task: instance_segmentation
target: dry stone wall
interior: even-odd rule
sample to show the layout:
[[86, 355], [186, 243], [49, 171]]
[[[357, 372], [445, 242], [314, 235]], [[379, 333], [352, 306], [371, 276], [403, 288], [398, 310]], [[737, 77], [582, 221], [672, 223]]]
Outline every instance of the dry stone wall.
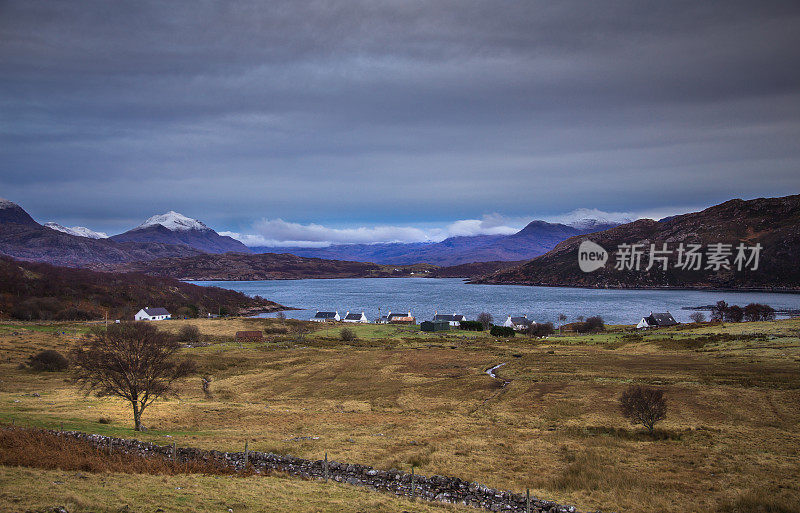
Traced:
[[[526, 512], [527, 499], [525, 495], [490, 488], [475, 482], [468, 482], [454, 477], [413, 475], [409, 473], [395, 470], [379, 470], [368, 466], [332, 461], [312, 460], [253, 451], [243, 452], [222, 452], [183, 447], [164, 446], [142, 441], [110, 437], [73, 431], [54, 431], [57, 435], [85, 441], [101, 449], [148, 456], [161, 456], [168, 459], [173, 457], [173, 450], [177, 461], [201, 460], [218, 462], [241, 471], [249, 464], [256, 472], [278, 471], [302, 478], [320, 480], [329, 479], [333, 481], [367, 488], [400, 496], [415, 497], [430, 501], [465, 505], [497, 512]], [[578, 513], [575, 507], [530, 497], [530, 513]]]

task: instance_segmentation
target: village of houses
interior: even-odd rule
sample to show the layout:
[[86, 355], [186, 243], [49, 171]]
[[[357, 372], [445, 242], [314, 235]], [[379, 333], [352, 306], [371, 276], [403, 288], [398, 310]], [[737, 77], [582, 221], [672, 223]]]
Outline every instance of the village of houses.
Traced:
[[[462, 323], [469, 321], [463, 314], [440, 314], [436, 311], [430, 321], [420, 322], [420, 330], [428, 332], [446, 331], [452, 328], [460, 328]], [[347, 323], [366, 324], [371, 323], [364, 311], [358, 312], [347, 311], [343, 316], [337, 311], [318, 311], [309, 321], [325, 323], [334, 323], [338, 322]], [[678, 324], [670, 312], [656, 313], [651, 311], [647, 316], [642, 317], [636, 326], [637, 329], [643, 329], [673, 326]], [[374, 324], [386, 324], [417, 325], [417, 318], [413, 316], [411, 311], [403, 312], [390, 312], [373, 320]], [[133, 318], [137, 321], [158, 321], [172, 319], [172, 315], [164, 307], [146, 307], [137, 312]], [[528, 319], [527, 314], [520, 316], [516, 316], [509, 314], [501, 326], [518, 331], [525, 331], [538, 322]], [[209, 313], [210, 318], [216, 316]]]

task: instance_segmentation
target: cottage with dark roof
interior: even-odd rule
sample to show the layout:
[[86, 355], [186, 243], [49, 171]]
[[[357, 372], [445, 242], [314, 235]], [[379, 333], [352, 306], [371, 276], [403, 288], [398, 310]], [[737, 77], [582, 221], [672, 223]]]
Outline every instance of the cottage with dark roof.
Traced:
[[146, 320], [147, 321], [153, 321], [160, 320], [171, 319], [171, 315], [165, 308], [161, 307], [147, 307], [140, 310], [134, 317], [136, 321]]
[[344, 322], [353, 323], [367, 323], [369, 322], [363, 311], [359, 314], [360, 313], [351, 313], [348, 311], [343, 319]]
[[536, 322], [528, 320], [526, 314], [523, 316], [513, 316], [509, 315], [503, 326], [512, 328], [517, 331], [525, 330]]
[[636, 327], [638, 329], [642, 329], [672, 326], [679, 324], [669, 312], [661, 313], [655, 313], [651, 311], [649, 316], [643, 317]]
[[446, 322], [451, 326], [456, 327], [460, 326], [460, 322], [466, 321], [465, 315], [457, 314], [453, 313], [452, 315], [446, 314], [440, 314], [436, 313], [433, 318], [433, 322], [441, 321]]
[[316, 315], [310, 320], [317, 322], [336, 322], [341, 320], [341, 318], [337, 311], [333, 312], [325, 311], [317, 311]]

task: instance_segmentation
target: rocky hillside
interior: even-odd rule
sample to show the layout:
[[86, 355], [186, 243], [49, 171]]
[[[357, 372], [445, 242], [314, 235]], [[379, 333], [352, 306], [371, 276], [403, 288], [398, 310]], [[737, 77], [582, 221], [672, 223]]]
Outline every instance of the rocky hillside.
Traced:
[[368, 278], [424, 276], [436, 267], [423, 264], [405, 266], [383, 265], [370, 263], [298, 257], [290, 254], [276, 254], [268, 253], [252, 255], [228, 253], [214, 255], [206, 254], [185, 258], [162, 258], [149, 261], [97, 266], [98, 269], [111, 270], [118, 272], [139, 272], [157, 276], [166, 276], [183, 280], [258, 280], [281, 279], [348, 278]]
[[107, 312], [110, 319], [124, 319], [133, 320], [133, 315], [141, 308], [147, 306], [163, 306], [175, 316], [190, 315], [204, 316], [208, 313], [227, 312], [231, 314], [250, 314], [284, 309], [281, 305], [258, 297], [253, 298], [241, 293], [215, 287], [203, 287], [185, 283], [173, 279], [135, 274], [119, 274], [52, 266], [48, 264], [17, 261], [7, 257], [0, 257], [0, 318], [74, 320], [103, 318]]
[[[559, 244], [551, 251], [520, 266], [496, 272], [474, 280], [473, 283], [622, 288], [744, 288], [786, 290], [800, 290], [800, 195], [778, 198], [764, 198], [746, 201], [735, 199], [699, 212], [676, 216], [659, 221], [641, 220], [589, 235], [573, 237]], [[605, 266], [591, 272], [582, 272], [578, 260], [579, 247], [584, 240], [591, 240], [609, 252]], [[699, 269], [685, 250], [679, 262], [678, 248], [681, 243], [687, 250], [690, 244], [700, 244]], [[669, 253], [656, 253], [655, 257], [667, 257], [665, 270], [663, 260], [656, 259], [651, 269], [646, 270], [650, 261], [650, 245], [655, 244], [656, 250], [662, 250], [666, 242]], [[761, 244], [757, 269], [753, 270], [752, 248]], [[641, 249], [640, 270], [636, 271], [633, 256]], [[737, 262], [739, 244], [744, 244], [743, 261]], [[635, 251], [630, 246], [619, 248], [622, 244], [638, 245]], [[626, 265], [617, 270], [618, 262]], [[731, 245], [715, 248], [715, 244]], [[679, 268], [678, 263], [691, 264]]]
[[153, 216], [137, 227], [121, 234], [110, 237], [115, 242], [142, 242], [166, 244], [182, 244], [199, 250], [206, 253], [224, 253], [229, 252], [250, 253], [250, 249], [239, 241], [227, 236], [221, 236], [215, 231], [196, 219], [189, 218], [177, 212], [171, 211], [165, 214]]

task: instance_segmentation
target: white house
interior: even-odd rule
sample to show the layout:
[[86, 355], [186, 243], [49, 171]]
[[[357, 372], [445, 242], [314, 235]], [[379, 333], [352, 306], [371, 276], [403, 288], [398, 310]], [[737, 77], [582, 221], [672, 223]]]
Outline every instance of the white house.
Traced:
[[456, 327], [460, 326], [460, 322], [466, 321], [465, 315], [457, 314], [453, 313], [452, 315], [444, 314], [440, 314], [436, 313], [433, 318], [433, 322], [444, 321], [448, 322], [450, 326]]
[[533, 324], [536, 324], [535, 321], [528, 320], [526, 315], [522, 316], [523, 317], [509, 315], [503, 326], [512, 328], [517, 331], [523, 330], [529, 327]]
[[340, 321], [341, 318], [337, 311], [333, 312], [329, 312], [317, 311], [316, 315], [309, 320], [317, 322], [333, 322]]
[[146, 320], [147, 321], [155, 321], [160, 320], [171, 319], [171, 315], [165, 308], [161, 307], [156, 307], [154, 308], [148, 307], [140, 310], [134, 317], [136, 321]]
[[664, 313], [655, 313], [651, 311], [649, 316], [643, 317], [636, 327], [638, 329], [644, 329], [648, 328], [672, 326], [679, 324], [668, 311]]
[[363, 311], [360, 314], [356, 313], [351, 313], [348, 311], [342, 320], [345, 322], [354, 323], [367, 323], [369, 322]]

